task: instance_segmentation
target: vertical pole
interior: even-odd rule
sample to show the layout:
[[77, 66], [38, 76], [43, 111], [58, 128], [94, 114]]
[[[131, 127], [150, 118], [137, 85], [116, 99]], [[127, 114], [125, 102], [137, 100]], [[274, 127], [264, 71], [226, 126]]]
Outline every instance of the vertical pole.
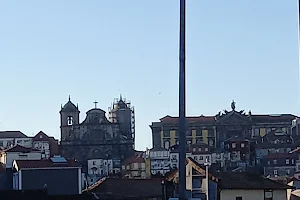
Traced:
[[209, 180], [208, 167], [208, 163], [207, 161], [206, 170], [206, 188], [207, 186], [206, 191], [206, 200], [209, 200]]
[[180, 37], [179, 66], [179, 121], [179, 147], [180, 151], [179, 156], [179, 200], [185, 200], [186, 198], [186, 135], [185, 128], [186, 130], [185, 123], [186, 112], [185, 97], [185, 18], [186, 0], [180, 0]]

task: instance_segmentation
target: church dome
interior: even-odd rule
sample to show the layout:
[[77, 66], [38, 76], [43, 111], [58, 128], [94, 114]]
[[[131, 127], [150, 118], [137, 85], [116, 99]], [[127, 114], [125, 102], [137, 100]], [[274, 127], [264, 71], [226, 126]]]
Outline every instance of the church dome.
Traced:
[[86, 118], [83, 123], [95, 124], [102, 123], [108, 123], [108, 121], [105, 115], [106, 112], [104, 110], [97, 108], [93, 108], [86, 112]]

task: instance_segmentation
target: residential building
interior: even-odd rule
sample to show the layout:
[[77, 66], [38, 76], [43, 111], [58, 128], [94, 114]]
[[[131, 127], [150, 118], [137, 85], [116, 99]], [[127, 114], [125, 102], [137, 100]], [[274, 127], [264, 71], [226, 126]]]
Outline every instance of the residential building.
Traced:
[[17, 145], [1, 151], [0, 154], [0, 162], [4, 164], [5, 166], [5, 168], [12, 168], [14, 159], [15, 160], [39, 160], [42, 158], [42, 154], [40, 150], [24, 147], [17, 144]]
[[122, 177], [128, 178], [143, 179], [147, 178], [146, 167], [145, 158], [140, 154], [136, 155], [134, 155], [124, 161], [122, 165], [122, 168], [121, 173], [122, 171]]
[[[179, 145], [174, 145], [172, 146], [171, 146], [169, 150], [170, 152], [170, 165], [171, 169], [178, 169], [179, 167]], [[186, 148], [186, 156], [187, 158], [192, 156], [192, 154], [190, 150], [190, 148], [188, 145]]]
[[[187, 157], [186, 172], [186, 190], [187, 198], [195, 198], [206, 199], [206, 193], [208, 189], [209, 195], [209, 200], [217, 200], [217, 190], [218, 178], [209, 173], [209, 186], [207, 189], [207, 184], [206, 171], [202, 168], [204, 167], [200, 166], [198, 162], [193, 159], [194, 158], [189, 157], [188, 159]], [[177, 169], [173, 171], [166, 177], [167, 182], [168, 181], [169, 181], [173, 182], [175, 186], [174, 197], [178, 197], [178, 186], [179, 174]]]
[[91, 109], [87, 111], [85, 121], [80, 122], [79, 116], [80, 112], [78, 106], [75, 106], [69, 97], [68, 103], [61, 107], [60, 115], [61, 121], [61, 139], [60, 146], [62, 155], [68, 158], [74, 158], [81, 163], [84, 171], [87, 172], [87, 161], [91, 159], [114, 159], [121, 160], [133, 154], [133, 140], [126, 137], [126, 133], [123, 133], [120, 129], [120, 124], [111, 122], [105, 117], [106, 112], [104, 110], [97, 108], [97, 102], [95, 102], [95, 108]]
[[41, 150], [42, 154], [42, 158], [48, 158], [51, 156], [58, 155], [59, 153], [59, 149], [58, 140], [54, 139], [54, 137], [50, 137], [46, 134], [43, 132], [41, 131], [35, 135], [32, 139], [32, 146], [36, 149], [37, 149]]
[[297, 155], [292, 153], [274, 153], [272, 154], [268, 154], [268, 155], [264, 157], [263, 161], [264, 167], [264, 175], [267, 176], [273, 177], [282, 176], [293, 176], [296, 170], [296, 163]]
[[225, 169], [225, 166], [229, 166], [231, 164], [229, 164], [231, 159], [230, 154], [231, 153], [225, 150], [220, 149], [222, 148], [217, 148], [219, 149], [214, 149], [211, 155], [212, 159], [211, 158], [211, 163], [215, 164], [219, 167], [216, 167], [220, 169]]
[[219, 196], [221, 200], [280, 200], [287, 200], [287, 191], [293, 187], [280, 183], [276, 182], [267, 178], [265, 178], [257, 174], [247, 173], [234, 173], [223, 173], [219, 176], [219, 180], [218, 187], [220, 190]]
[[91, 185], [97, 181], [101, 178], [105, 176], [120, 176], [121, 169], [121, 165], [120, 160], [106, 159], [91, 159], [89, 160], [88, 161], [88, 175], [87, 180], [88, 178], [88, 185]]
[[169, 150], [165, 149], [161, 147], [155, 147], [149, 150], [150, 165], [151, 175], [164, 175], [168, 172], [170, 171], [170, 160], [169, 155], [170, 157]]
[[16, 144], [26, 147], [32, 147], [32, 143], [31, 138], [27, 137], [26, 135], [19, 131], [0, 131], [0, 149], [6, 149], [13, 146], [18, 145]]
[[237, 137], [239, 136], [235, 136], [235, 137], [227, 139], [224, 143], [225, 148], [224, 149], [230, 153], [230, 167], [235, 167], [246, 166], [250, 164], [250, 153], [251, 155], [250, 146], [250, 142], [248, 139]]
[[74, 160], [68, 160], [59, 156], [55, 156], [49, 159], [37, 160], [15, 160], [13, 164], [13, 190], [35, 190], [40, 189], [47, 188], [49, 194], [61, 195], [72, 194], [81, 194], [82, 190], [81, 179], [82, 176], [80, 164]]
[[210, 162], [212, 162], [212, 147], [204, 143], [197, 143], [189, 146], [189, 150], [191, 153], [191, 155], [190, 156], [198, 163], [202, 165], [207, 161]]
[[[288, 190], [293, 189], [293, 187], [263, 177], [258, 174], [249, 173], [245, 172], [225, 172], [219, 173], [215, 175], [208, 173], [208, 181], [206, 175], [206, 170], [201, 165], [191, 158], [187, 158], [186, 171], [186, 188], [187, 198], [195, 198], [206, 199], [206, 194], [208, 190], [209, 196], [209, 200], [218, 200], [216, 199], [225, 200], [283, 200], [287, 200], [288, 194]], [[174, 170], [167, 178], [166, 177], [167, 181], [172, 181], [175, 185], [174, 197], [178, 197], [178, 170]], [[207, 187], [207, 181], [208, 183], [208, 188]]]

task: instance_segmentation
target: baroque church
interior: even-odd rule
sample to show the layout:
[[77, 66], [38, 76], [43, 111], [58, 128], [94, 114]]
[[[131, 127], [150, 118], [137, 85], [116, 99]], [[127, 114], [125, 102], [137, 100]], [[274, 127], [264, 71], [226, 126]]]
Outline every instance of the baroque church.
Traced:
[[[127, 114], [125, 117], [130, 117], [130, 120], [121, 120], [117, 121], [116, 119], [123, 119], [124, 116], [117, 116], [114, 121], [107, 119], [105, 111], [97, 107], [97, 102], [94, 102], [96, 107], [87, 111], [85, 119], [80, 123], [80, 111], [78, 106], [73, 103], [70, 98], [64, 106], [61, 106], [60, 115], [61, 123], [60, 121], [61, 137], [61, 152], [66, 157], [75, 159], [81, 163], [85, 171], [87, 167], [87, 161], [90, 159], [111, 159], [116, 163], [120, 163], [124, 159], [132, 154], [134, 150], [134, 135], [132, 132], [132, 126], [124, 126], [124, 123], [132, 122], [132, 117], [127, 113], [132, 112], [131, 108], [120, 98], [114, 106], [114, 109], [111, 109], [109, 114], [115, 116], [116, 113], [120, 115], [123, 113]], [[129, 112], [115, 112], [121, 109]], [[128, 127], [129, 130], [124, 129], [124, 127]]]

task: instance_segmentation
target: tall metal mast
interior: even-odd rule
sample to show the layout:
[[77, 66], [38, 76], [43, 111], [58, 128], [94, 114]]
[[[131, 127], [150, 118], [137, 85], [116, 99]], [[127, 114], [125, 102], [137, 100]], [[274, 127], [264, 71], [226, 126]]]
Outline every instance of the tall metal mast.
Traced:
[[185, 200], [186, 198], [186, 130], [186, 126], [185, 122], [186, 114], [186, 105], [185, 101], [186, 97], [185, 90], [185, 53], [185, 38], [186, 40], [185, 33], [185, 21], [186, 0], [180, 0], [180, 34], [179, 67], [179, 151], [179, 200]]

